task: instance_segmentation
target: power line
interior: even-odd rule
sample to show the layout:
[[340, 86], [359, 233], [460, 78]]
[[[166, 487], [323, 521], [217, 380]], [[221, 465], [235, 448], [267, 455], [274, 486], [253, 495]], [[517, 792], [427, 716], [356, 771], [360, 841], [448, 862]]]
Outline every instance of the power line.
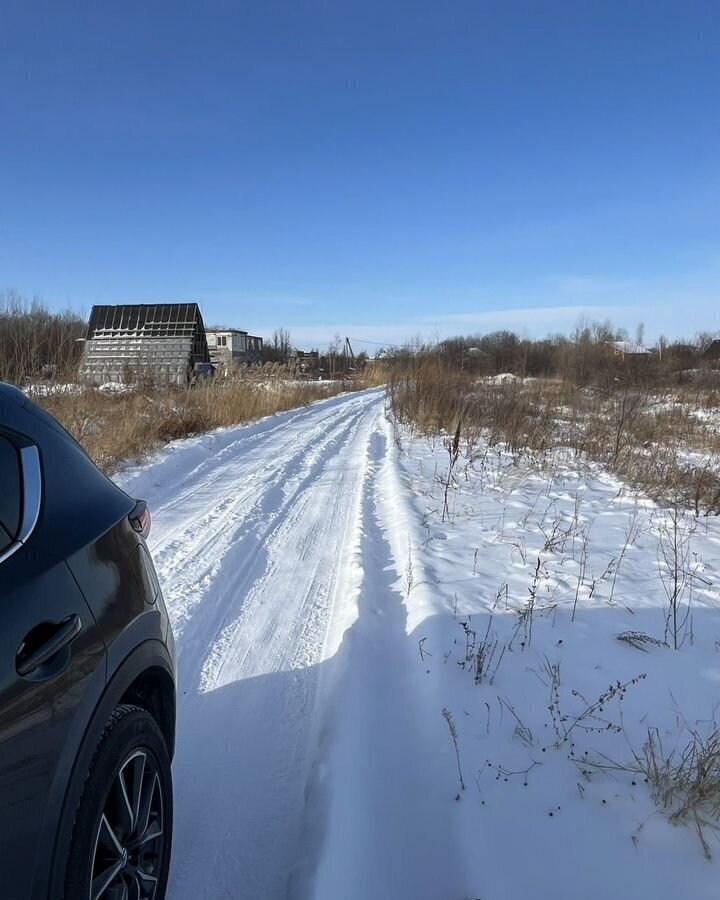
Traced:
[[365, 339], [360, 339], [355, 337], [351, 337], [351, 341], [355, 343], [360, 343], [369, 344], [382, 347], [398, 347], [402, 345], [385, 342], [381, 342]]

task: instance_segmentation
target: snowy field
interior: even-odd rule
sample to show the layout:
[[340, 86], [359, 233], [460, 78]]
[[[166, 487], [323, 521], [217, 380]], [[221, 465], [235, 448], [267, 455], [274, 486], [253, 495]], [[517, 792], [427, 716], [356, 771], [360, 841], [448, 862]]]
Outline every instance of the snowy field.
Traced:
[[[170, 900], [486, 900], [717, 897], [719, 848], [708, 803], [681, 814], [688, 779], [672, 778], [688, 745], [714, 734], [720, 684], [720, 522], [660, 509], [600, 470], [559, 451], [541, 462], [483, 447], [461, 448], [450, 478], [447, 447], [395, 430], [386, 417], [382, 390], [322, 400], [310, 407], [170, 445], [149, 464], [117, 478], [125, 489], [148, 500], [153, 514], [151, 545], [177, 635], [179, 654], [178, 748], [175, 763], [176, 820]], [[648, 777], [649, 752], [665, 770]]]

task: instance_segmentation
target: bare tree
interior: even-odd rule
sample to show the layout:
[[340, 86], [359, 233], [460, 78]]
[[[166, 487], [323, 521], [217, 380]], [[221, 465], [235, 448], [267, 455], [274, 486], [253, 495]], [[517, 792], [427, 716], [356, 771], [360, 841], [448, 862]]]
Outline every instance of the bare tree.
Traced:
[[35, 298], [29, 303], [12, 291], [0, 295], [0, 380], [21, 383], [25, 380], [39, 377], [54, 378], [73, 378], [83, 348], [77, 340], [85, 334], [86, 324], [81, 317], [69, 311], [53, 312]]
[[265, 343], [264, 352], [265, 361], [271, 362], [286, 363], [290, 356], [292, 349], [292, 343], [290, 333], [286, 328], [278, 328], [274, 330], [269, 342]]

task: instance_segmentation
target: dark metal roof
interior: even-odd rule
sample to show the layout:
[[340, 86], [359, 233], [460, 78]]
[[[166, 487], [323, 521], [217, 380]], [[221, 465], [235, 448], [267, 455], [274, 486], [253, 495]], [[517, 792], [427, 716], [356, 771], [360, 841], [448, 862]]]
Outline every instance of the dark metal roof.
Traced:
[[199, 308], [196, 303], [187, 303], [177, 304], [156, 304], [100, 305], [93, 306], [90, 317], [86, 339], [91, 339], [131, 334], [140, 337], [193, 337], [199, 324], [204, 332], [204, 326]]

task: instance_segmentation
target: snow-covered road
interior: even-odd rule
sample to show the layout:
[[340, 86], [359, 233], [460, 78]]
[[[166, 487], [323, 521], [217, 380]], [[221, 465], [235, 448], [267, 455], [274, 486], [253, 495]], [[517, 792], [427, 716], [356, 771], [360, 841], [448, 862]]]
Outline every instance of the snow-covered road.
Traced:
[[[150, 541], [176, 634], [179, 653], [178, 743], [174, 767], [176, 812], [170, 900], [501, 900], [525, 897], [600, 900], [624, 896], [708, 900], [717, 895], [716, 857], [720, 836], [712, 809], [674, 829], [667, 822], [679, 799], [659, 809], [641, 764], [650, 734], [673, 765], [689, 740], [718, 733], [717, 687], [720, 682], [720, 521], [662, 509], [595, 465], [562, 450], [539, 457], [480, 442], [466, 447], [443, 504], [449, 454], [441, 438], [423, 439], [389, 423], [383, 391], [375, 390], [330, 399], [253, 424], [171, 444], [149, 464], [122, 473], [121, 486], [150, 503], [154, 523]], [[668, 634], [673, 551], [681, 582], [678, 650]]]
[[328, 400], [253, 425], [182, 442], [163, 451], [153, 466], [126, 473], [120, 480], [125, 489], [148, 500], [153, 516], [151, 547], [170, 610], [179, 650], [178, 744], [175, 764], [176, 818], [170, 900], [272, 899], [286, 896], [288, 880], [302, 879], [302, 860], [312, 855], [313, 828], [306, 815], [306, 793], [322, 722], [314, 713], [321, 684], [329, 691], [334, 680], [321, 664], [333, 654], [357, 607], [357, 563], [358, 531], [372, 436], [383, 427], [383, 391], [372, 391]]

